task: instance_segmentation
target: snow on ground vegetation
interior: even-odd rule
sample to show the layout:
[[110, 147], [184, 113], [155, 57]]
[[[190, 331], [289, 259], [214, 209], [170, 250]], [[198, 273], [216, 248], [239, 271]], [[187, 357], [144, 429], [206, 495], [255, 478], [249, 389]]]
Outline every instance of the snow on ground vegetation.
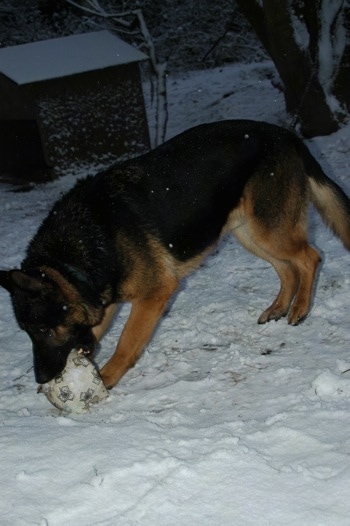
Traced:
[[[348, 526], [350, 513], [350, 363], [349, 342], [350, 280], [349, 256], [312, 209], [310, 213], [310, 238], [323, 255], [311, 314], [300, 327], [290, 327], [285, 320], [257, 326], [256, 319], [277, 293], [278, 279], [269, 265], [246, 252], [234, 239], [227, 239], [199, 270], [183, 283], [141, 359], [113, 390], [108, 400], [85, 415], [64, 415], [50, 405], [44, 396], [36, 394], [29, 338], [16, 325], [7, 294], [0, 290], [0, 428], [0, 514], [2, 526], [137, 526], [293, 526]], [[169, 78], [169, 137], [193, 125], [228, 118], [253, 118], [289, 126], [281, 94], [271, 85], [272, 67], [266, 63], [255, 66], [234, 66]], [[60, 179], [21, 194], [9, 186], [0, 186], [0, 235], [1, 269], [19, 265], [26, 245], [57, 196], [72, 185], [76, 177], [68, 173]], [[349, 126], [331, 136], [315, 139], [308, 144], [328, 173], [350, 192]], [[101, 365], [111, 353], [129, 309], [125, 306], [104, 341], [96, 361]], [[149, 116], [153, 119], [153, 108], [149, 105]]]

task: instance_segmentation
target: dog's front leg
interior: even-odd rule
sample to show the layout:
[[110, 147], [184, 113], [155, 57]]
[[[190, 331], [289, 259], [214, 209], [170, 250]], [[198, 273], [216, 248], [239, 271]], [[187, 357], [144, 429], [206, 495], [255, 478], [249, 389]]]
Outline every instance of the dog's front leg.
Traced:
[[130, 314], [120, 337], [116, 350], [108, 362], [103, 367], [100, 372], [105, 385], [109, 388], [113, 387], [126, 372], [130, 368], [133, 366], [141, 354], [144, 347], [149, 340], [164, 310], [169, 299], [176, 288], [176, 286], [160, 288], [152, 296], [145, 299], [138, 299], [133, 301]]
[[105, 333], [109, 327], [118, 307], [118, 304], [114, 303], [106, 307], [103, 318], [99, 325], [93, 327], [92, 329], [92, 333], [93, 333], [96, 340], [96, 342], [101, 342], [100, 341]]

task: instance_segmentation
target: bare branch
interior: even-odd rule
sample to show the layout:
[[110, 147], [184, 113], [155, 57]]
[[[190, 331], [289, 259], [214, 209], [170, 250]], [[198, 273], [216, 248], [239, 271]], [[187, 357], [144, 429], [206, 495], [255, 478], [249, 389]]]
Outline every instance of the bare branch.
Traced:
[[90, 14], [96, 15], [99, 14], [95, 11], [97, 10], [90, 9], [82, 5], [77, 3], [73, 0], [66, 0], [66, 2], [73, 6]]
[[[156, 122], [156, 135], [155, 142], [156, 146], [164, 142], [168, 117], [166, 81], [166, 63], [158, 63], [154, 44], [146, 23], [141, 9], [132, 10], [120, 13], [108, 13], [103, 9], [98, 0], [86, 0], [87, 7], [73, 0], [66, 0], [66, 2], [90, 15], [99, 17], [106, 19], [111, 20], [115, 26], [121, 26], [114, 29], [117, 31], [126, 33], [128, 29], [131, 35], [135, 25], [135, 18], [137, 22], [138, 31], [141, 36], [143, 41], [143, 45], [151, 63], [152, 71], [156, 78], [156, 93], [157, 99]], [[127, 20], [132, 16], [132, 20]]]

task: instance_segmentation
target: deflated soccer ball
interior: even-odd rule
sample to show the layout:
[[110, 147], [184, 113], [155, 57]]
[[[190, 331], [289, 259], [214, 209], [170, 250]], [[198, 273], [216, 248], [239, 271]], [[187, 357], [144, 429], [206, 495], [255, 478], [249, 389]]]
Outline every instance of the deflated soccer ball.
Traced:
[[88, 411], [92, 405], [97, 404], [108, 396], [108, 392], [97, 370], [91, 361], [84, 355], [82, 350], [73, 350], [69, 355], [67, 359], [66, 365], [62, 373], [50, 381], [40, 386], [39, 391], [44, 393], [48, 399], [55, 407], [64, 411], [75, 413], [84, 413]]

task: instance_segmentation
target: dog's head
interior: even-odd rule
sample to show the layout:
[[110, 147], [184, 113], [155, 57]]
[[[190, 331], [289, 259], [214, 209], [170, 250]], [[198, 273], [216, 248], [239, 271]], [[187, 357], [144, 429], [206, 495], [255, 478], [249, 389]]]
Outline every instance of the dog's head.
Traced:
[[64, 368], [68, 355], [73, 348], [83, 348], [86, 353], [93, 353], [95, 346], [95, 340], [91, 328], [95, 323], [96, 311], [93, 316], [76, 289], [67, 282], [56, 271], [35, 270], [22, 271], [18, 270], [0, 271], [0, 285], [10, 292], [15, 316], [21, 329], [25, 330], [31, 339], [33, 348], [35, 380], [39, 383], [45, 383], [59, 374]]

